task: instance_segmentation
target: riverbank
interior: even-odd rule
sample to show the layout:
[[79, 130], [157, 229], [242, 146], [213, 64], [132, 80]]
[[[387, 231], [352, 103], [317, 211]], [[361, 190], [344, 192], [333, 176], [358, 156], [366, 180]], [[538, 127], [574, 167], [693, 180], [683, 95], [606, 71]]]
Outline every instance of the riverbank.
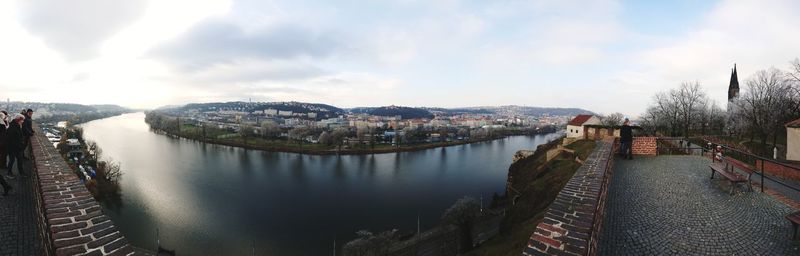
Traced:
[[[548, 133], [526, 134], [515, 134], [491, 138], [462, 141], [457, 141], [430, 143], [410, 145], [393, 146], [386, 144], [381, 144], [373, 148], [348, 148], [339, 150], [337, 149], [323, 148], [316, 144], [304, 143], [302, 149], [299, 144], [289, 143], [284, 140], [277, 141], [258, 138], [253, 138], [245, 139], [240, 137], [223, 139], [205, 138], [194, 136], [177, 135], [166, 131], [153, 129], [153, 132], [175, 138], [187, 139], [212, 144], [236, 147], [271, 152], [280, 152], [304, 154], [315, 155], [358, 155], [379, 154], [403, 152], [410, 152], [436, 148], [470, 144], [490, 141], [507, 138], [508, 136], [539, 135], [549, 134]], [[259, 143], [264, 141], [268, 143]]]

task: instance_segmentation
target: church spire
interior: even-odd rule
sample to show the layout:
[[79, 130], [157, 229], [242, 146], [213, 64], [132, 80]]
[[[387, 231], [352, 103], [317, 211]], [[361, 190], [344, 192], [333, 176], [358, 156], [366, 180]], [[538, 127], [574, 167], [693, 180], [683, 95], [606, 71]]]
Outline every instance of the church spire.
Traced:
[[739, 96], [739, 85], [736, 65], [734, 62], [734, 66], [731, 75], [729, 86], [728, 99], [729, 101]]

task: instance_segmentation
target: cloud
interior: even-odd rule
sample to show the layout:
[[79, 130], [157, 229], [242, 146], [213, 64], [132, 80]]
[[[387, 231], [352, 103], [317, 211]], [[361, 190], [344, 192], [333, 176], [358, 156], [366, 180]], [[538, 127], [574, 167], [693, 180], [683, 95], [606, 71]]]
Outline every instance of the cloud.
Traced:
[[104, 0], [72, 0], [68, 1], [54, 0], [26, 0], [17, 2], [18, 20], [26, 30], [42, 39], [48, 47], [56, 50], [66, 59], [72, 61], [84, 61], [98, 56], [98, 50], [103, 41], [112, 36], [126, 26], [137, 20], [145, 12], [147, 5], [147, 0], [108, 1]]
[[300, 61], [275, 60], [273, 61], [253, 60], [249, 59], [247, 60], [237, 60], [208, 66], [201, 70], [194, 70], [190, 72], [176, 73], [171, 73], [166, 77], [160, 77], [159, 80], [165, 80], [180, 83], [187, 83], [199, 86], [225, 86], [232, 83], [251, 83], [263, 81], [277, 81], [281, 82], [302, 81], [330, 74], [332, 72], [314, 65]]
[[737, 63], [740, 84], [758, 70], [771, 67], [786, 68], [790, 60], [800, 56], [800, 33], [790, 33], [800, 26], [800, 19], [795, 10], [800, 10], [800, 1], [751, 1], [724, 1], [717, 4], [701, 23], [686, 32], [670, 38], [666, 38], [659, 44], [632, 54], [630, 61], [632, 67], [619, 71], [611, 76], [618, 91], [637, 99], [637, 109], [643, 112], [651, 97], [655, 92], [677, 87], [683, 81], [699, 81], [710, 97], [723, 105], [727, 100], [727, 91], [730, 75], [730, 69]]
[[303, 58], [326, 58], [343, 47], [334, 34], [318, 32], [298, 25], [288, 24], [276, 24], [263, 26], [250, 30], [246, 30], [233, 22], [222, 19], [210, 19], [195, 26], [184, 34], [153, 49], [150, 53], [153, 57], [163, 60], [170, 64], [183, 70], [190, 70], [202, 69], [218, 63], [231, 63], [244, 59], [251, 59], [267, 61]]

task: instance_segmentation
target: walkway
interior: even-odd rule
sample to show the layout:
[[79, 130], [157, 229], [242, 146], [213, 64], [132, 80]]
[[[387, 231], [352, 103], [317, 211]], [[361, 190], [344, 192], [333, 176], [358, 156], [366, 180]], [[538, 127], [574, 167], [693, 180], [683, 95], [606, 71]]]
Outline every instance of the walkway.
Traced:
[[714, 180], [710, 180], [709, 160], [696, 156], [660, 156], [656, 157], [640, 157], [632, 161], [616, 160], [610, 186], [599, 248], [599, 255], [697, 255], [800, 255], [800, 240], [791, 241], [791, 225], [783, 217], [794, 209], [757, 190], [728, 195], [728, 182], [717, 175]]
[[[37, 232], [37, 217], [33, 185], [34, 179], [32, 176], [25, 178], [19, 176], [15, 179], [6, 179], [14, 189], [11, 195], [4, 197], [0, 196], [0, 255], [41, 255], [41, 239]], [[26, 161], [25, 166], [30, 175], [30, 161]], [[0, 173], [4, 174], [7, 172], [6, 168], [0, 168]], [[13, 171], [16, 175], [16, 166]], [[0, 193], [2, 193], [2, 188], [0, 188]]]

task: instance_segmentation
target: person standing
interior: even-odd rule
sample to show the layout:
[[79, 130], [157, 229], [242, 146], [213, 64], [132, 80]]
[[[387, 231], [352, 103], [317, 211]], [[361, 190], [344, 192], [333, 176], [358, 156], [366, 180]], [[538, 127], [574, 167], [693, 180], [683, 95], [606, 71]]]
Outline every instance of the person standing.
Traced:
[[620, 130], [620, 151], [624, 158], [628, 159], [632, 159], [632, 151], [631, 146], [633, 138], [632, 135], [632, 128], [629, 124], [629, 119], [625, 118], [623, 125]]
[[5, 111], [0, 111], [0, 166], [5, 167], [7, 163], [6, 147], [5, 144], [6, 132], [8, 128], [7, 112]]
[[26, 159], [30, 159], [32, 155], [31, 138], [35, 133], [32, 126], [32, 120], [33, 110], [29, 108], [24, 114], [25, 118], [22, 125], [22, 129], [24, 137], [24, 141], [22, 142], [26, 145], [23, 148], [24, 152], [23, 152]]
[[[0, 111], [0, 166], [6, 166], [6, 142], [5, 144], [6, 137], [6, 133], [8, 126], [7, 115], [7, 111]], [[3, 196], [8, 195], [12, 188], [6, 181], [2, 174], [0, 176], [0, 184], [3, 188]]]
[[23, 151], [25, 148], [24, 139], [25, 139], [22, 128], [25, 117], [22, 115], [15, 115], [6, 133], [6, 149], [9, 156], [8, 167], [8, 178], [14, 178], [12, 170], [15, 162], [17, 162], [17, 166], [18, 172], [21, 176], [26, 177], [23, 167]]

